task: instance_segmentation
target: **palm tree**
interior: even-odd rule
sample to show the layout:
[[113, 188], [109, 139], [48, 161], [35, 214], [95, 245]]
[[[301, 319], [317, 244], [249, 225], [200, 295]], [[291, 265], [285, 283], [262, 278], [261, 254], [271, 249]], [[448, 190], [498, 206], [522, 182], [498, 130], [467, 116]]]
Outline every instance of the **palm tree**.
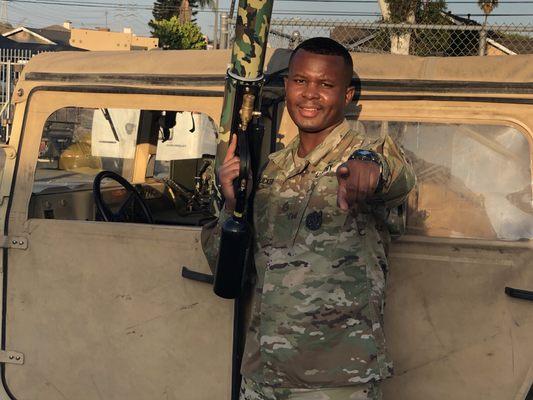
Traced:
[[494, 9], [498, 6], [499, 0], [478, 0], [478, 4], [480, 8], [481, 8], [485, 15], [484, 21], [482, 26], [482, 30], [480, 32], [480, 36], [479, 55], [485, 55], [486, 47], [486, 42], [487, 36], [486, 27], [488, 16]]
[[480, 8], [481, 8], [485, 15], [485, 19], [484, 24], [486, 24], [488, 16], [498, 5], [499, 4], [499, 0], [478, 0], [478, 4]]

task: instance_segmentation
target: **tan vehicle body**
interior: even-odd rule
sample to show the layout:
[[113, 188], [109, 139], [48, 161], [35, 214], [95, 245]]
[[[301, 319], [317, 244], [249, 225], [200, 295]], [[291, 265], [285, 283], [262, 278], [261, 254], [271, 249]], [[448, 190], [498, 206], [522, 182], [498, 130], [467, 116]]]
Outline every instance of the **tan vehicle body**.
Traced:
[[[230, 399], [233, 302], [216, 298], [208, 284], [182, 278], [182, 266], [210, 274], [200, 243], [200, 227], [175, 224], [109, 223], [68, 217], [76, 212], [77, 199], [87, 201], [84, 190], [50, 198], [57, 218], [48, 219], [38, 215], [39, 194], [32, 194], [43, 127], [51, 114], [65, 107], [158, 110], [187, 110], [205, 113], [218, 123], [221, 113], [224, 77], [230, 55], [227, 51], [158, 52], [45, 54], [34, 57], [25, 68], [14, 94], [15, 112], [9, 145], [3, 147], [4, 161], [1, 189], [0, 218], [4, 228], [3, 263], [2, 378], [1, 399], [38, 400], [67, 399], [186, 399]], [[422, 229], [411, 231], [406, 235], [394, 242], [390, 250], [391, 269], [387, 289], [386, 330], [389, 349], [395, 364], [395, 376], [384, 384], [385, 400], [525, 400], [533, 381], [533, 303], [505, 296], [505, 286], [533, 290], [533, 245], [529, 237], [510, 240], [497, 233], [490, 223], [490, 210], [479, 210], [479, 197], [443, 190], [438, 181], [419, 176], [417, 191], [410, 199], [410, 210], [426, 209]], [[402, 56], [353, 54], [362, 94], [349, 113], [364, 125], [365, 121], [380, 121], [381, 130], [393, 123], [458, 124], [458, 136], [470, 126], [504, 126], [520, 133], [525, 145], [528, 180], [522, 203], [531, 206], [531, 160], [533, 136], [533, 56], [440, 59]], [[145, 185], [154, 184], [146, 169], [157, 148], [152, 142], [137, 143], [128, 181]], [[270, 153], [270, 130], [274, 127], [279, 147], [296, 135], [296, 130], [281, 106], [273, 121], [266, 119], [263, 155]], [[287, 66], [287, 51], [278, 51], [267, 54], [267, 74], [275, 73]], [[468, 139], [513, 158], [514, 153], [474, 131]], [[265, 96], [276, 97], [283, 89], [266, 85]], [[225, 137], [221, 137], [218, 151], [223, 153]]]

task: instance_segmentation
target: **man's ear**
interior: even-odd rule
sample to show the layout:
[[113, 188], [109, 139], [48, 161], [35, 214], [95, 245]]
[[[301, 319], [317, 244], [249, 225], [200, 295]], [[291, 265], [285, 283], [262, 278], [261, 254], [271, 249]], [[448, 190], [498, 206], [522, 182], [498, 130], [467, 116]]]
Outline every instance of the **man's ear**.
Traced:
[[287, 90], [288, 78], [286, 75], [284, 78], [283, 76], [284, 84], [285, 91]]
[[346, 89], [345, 98], [345, 106], [346, 106], [354, 99], [355, 93], [356, 91], [355, 86], [350, 86]]

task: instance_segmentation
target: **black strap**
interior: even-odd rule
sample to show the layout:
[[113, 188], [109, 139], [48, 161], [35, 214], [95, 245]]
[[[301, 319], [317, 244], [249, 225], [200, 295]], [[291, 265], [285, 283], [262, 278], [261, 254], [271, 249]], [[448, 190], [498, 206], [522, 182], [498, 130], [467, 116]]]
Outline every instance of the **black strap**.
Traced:
[[213, 284], [214, 280], [214, 279], [213, 275], [206, 274], [195, 271], [192, 270], [184, 266], [182, 268], [182, 277], [193, 280], [210, 284]]
[[520, 289], [513, 288], [509, 287], [505, 287], [505, 292], [508, 296], [519, 299], [533, 301], [533, 291], [531, 291]]

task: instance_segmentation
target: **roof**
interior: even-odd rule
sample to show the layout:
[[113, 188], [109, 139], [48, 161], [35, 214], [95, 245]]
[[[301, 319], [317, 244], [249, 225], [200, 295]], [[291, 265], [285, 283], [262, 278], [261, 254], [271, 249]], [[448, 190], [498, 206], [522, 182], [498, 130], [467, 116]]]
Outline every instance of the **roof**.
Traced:
[[441, 12], [441, 16], [442, 15], [447, 19], [454, 24], [459, 25], [480, 25], [477, 21], [473, 20], [468, 17], [468, 18], [461, 17], [452, 13], [451, 11], [446, 11], [448, 12]]
[[[161, 75], [166, 76], [224, 76], [231, 56], [231, 50], [190, 50], [166, 51], [157, 50], [153, 51], [107, 52], [70, 52], [44, 53], [32, 58], [24, 70], [22, 80], [28, 73], [74, 74], [100, 74], [122, 76], [132, 75], [143, 76]], [[363, 80], [424, 80], [447, 81], [533, 83], [533, 55], [477, 57], [423, 57], [381, 54], [352, 53], [356, 74]], [[276, 72], [287, 67], [290, 51], [282, 49], [267, 49], [266, 74]]]
[[69, 29], [58, 29], [62, 27], [55, 26], [44, 28], [27, 28], [32, 31], [54, 42], [59, 45], [69, 45], [70, 38], [71, 34]]
[[494, 35], [491, 31], [491, 38], [499, 44], [512, 52], [516, 54], [533, 54], [533, 39], [525, 36], [513, 35], [507, 35], [507, 36], [495, 33]]
[[28, 28], [21, 26], [7, 32], [3, 33], [3, 37], [8, 37], [16, 34], [23, 31], [35, 37], [44, 42], [44, 44], [49, 44], [54, 45], [55, 43], [51, 40], [35, 32], [29, 28]]
[[67, 27], [66, 29], [63, 25], [53, 24], [55, 25], [51, 25], [40, 29], [50, 30], [59, 31], [67, 32], [70, 31]]
[[45, 28], [33, 28], [21, 26], [6, 32], [2, 35], [5, 37], [8, 37], [23, 31], [39, 39], [44, 42], [46, 42], [42, 44], [57, 45], [70, 47], [69, 44], [71, 34], [69, 30], [56, 25], [57, 26], [53, 26]]
[[[507, 34], [492, 30], [489, 27], [488, 36], [490, 45], [492, 45], [507, 54], [533, 54], [533, 38], [523, 35], [511, 34], [513, 33]], [[482, 26], [477, 22], [468, 18], [460, 17], [448, 11], [448, 12], [442, 14], [449, 20], [456, 25], [469, 25]]]
[[0, 35], [0, 49], [8, 49], [31, 50], [36, 52], [45, 51], [78, 50], [70, 46], [65, 46], [48, 44], [30, 43], [23, 43], [12, 40], [6, 37]]

